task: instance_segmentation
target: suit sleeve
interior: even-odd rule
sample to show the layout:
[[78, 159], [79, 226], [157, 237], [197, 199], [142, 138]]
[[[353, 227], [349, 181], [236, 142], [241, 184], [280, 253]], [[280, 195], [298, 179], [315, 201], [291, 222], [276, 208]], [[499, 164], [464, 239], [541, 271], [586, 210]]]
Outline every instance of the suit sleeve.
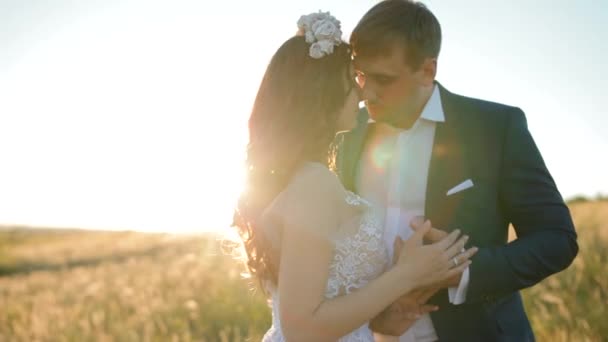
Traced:
[[500, 205], [507, 218], [513, 224], [518, 238], [507, 245], [483, 248], [472, 258], [473, 263], [470, 268], [470, 282], [467, 294], [467, 303], [479, 300], [491, 301], [500, 296], [534, 285], [550, 275], [558, 272], [569, 266], [578, 252], [577, 238], [569, 211], [558, 190], [527, 127], [525, 115], [519, 108], [509, 115], [503, 148], [502, 168], [499, 183], [499, 195]]

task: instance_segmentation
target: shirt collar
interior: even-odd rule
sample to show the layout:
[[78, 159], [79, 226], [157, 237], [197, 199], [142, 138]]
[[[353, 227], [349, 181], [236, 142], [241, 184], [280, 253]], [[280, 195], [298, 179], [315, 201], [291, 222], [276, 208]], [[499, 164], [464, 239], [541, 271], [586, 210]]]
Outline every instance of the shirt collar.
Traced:
[[427, 102], [421, 114], [420, 118], [430, 121], [437, 122], [445, 122], [445, 117], [442, 105], [440, 92], [438, 87], [435, 83], [434, 87], [433, 92], [430, 98]]
[[[433, 89], [433, 93], [425, 105], [421, 114], [420, 118], [430, 121], [435, 122], [445, 122], [445, 117], [443, 109], [439, 87], [435, 84]], [[368, 123], [373, 123], [375, 122], [371, 117], [368, 119]]]

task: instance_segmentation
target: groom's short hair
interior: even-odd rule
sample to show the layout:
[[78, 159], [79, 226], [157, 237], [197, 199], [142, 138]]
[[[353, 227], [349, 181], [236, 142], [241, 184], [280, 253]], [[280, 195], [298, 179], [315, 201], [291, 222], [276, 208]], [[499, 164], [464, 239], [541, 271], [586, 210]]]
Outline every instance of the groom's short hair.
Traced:
[[410, 0], [384, 0], [372, 7], [361, 19], [353, 31], [350, 41], [355, 56], [365, 56], [372, 57], [389, 53], [389, 49], [395, 42], [403, 44], [406, 54], [407, 62], [414, 70], [418, 69], [426, 58], [437, 58], [439, 54], [441, 45], [441, 28], [437, 19], [429, 9], [422, 3]]

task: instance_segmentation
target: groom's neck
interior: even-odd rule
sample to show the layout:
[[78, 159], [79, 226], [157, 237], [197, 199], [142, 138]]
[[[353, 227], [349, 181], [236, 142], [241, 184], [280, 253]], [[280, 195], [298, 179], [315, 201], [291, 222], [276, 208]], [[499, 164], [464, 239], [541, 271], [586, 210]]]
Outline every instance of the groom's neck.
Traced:
[[410, 103], [406, 104], [402, 110], [394, 114], [390, 124], [396, 127], [403, 129], [410, 129], [418, 119], [421, 115], [426, 105], [430, 99], [434, 90], [434, 86], [431, 87], [423, 88], [418, 96], [414, 97]]

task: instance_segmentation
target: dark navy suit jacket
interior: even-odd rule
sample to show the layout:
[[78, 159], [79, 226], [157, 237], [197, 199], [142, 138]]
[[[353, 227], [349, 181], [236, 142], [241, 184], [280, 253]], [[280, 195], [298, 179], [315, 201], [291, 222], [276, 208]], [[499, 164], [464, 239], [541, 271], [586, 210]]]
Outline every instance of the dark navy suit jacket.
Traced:
[[[570, 214], [528, 130], [524, 113], [518, 108], [465, 97], [450, 93], [438, 83], [446, 122], [437, 123], [426, 192], [425, 213], [435, 227], [450, 231], [457, 228], [470, 236], [469, 245], [481, 248], [472, 260], [466, 303], [454, 306], [448, 302], [447, 290], [440, 291], [430, 302], [440, 305], [440, 310], [430, 314], [440, 341], [532, 341], [534, 336], [524, 310], [519, 290], [533, 285], [570, 265], [578, 251], [576, 235]], [[356, 193], [356, 174], [369, 127], [365, 111], [357, 128], [338, 137], [337, 167], [339, 175], [346, 188]], [[447, 190], [470, 178], [475, 186], [447, 197]], [[512, 223], [518, 238], [507, 244], [508, 226]]]

